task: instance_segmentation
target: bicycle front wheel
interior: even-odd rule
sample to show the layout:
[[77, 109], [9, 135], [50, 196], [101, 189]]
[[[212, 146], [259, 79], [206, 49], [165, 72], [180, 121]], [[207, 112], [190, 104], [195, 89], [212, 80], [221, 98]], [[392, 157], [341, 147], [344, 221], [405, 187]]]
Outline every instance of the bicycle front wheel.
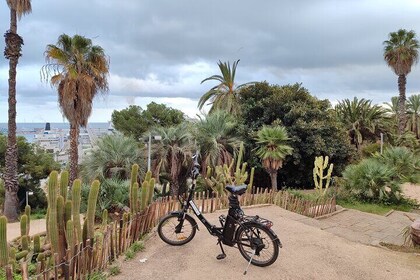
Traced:
[[236, 238], [237, 245], [240, 252], [243, 257], [248, 261], [252, 258], [251, 264], [262, 267], [268, 266], [274, 263], [278, 257], [279, 253], [278, 238], [268, 229], [264, 226], [258, 223], [253, 223], [251, 224], [246, 224], [240, 225], [237, 231]]
[[169, 214], [161, 220], [158, 226], [158, 234], [161, 239], [168, 244], [175, 246], [183, 245], [191, 241], [194, 237], [196, 233], [196, 224], [193, 218], [187, 215], [185, 217], [181, 222], [179, 213], [172, 213]]

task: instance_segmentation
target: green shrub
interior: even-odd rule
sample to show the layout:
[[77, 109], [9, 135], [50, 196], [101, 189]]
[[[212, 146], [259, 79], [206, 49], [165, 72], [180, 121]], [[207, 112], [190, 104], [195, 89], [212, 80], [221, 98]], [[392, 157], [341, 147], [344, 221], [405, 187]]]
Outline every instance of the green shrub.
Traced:
[[379, 153], [380, 151], [380, 143], [368, 143], [370, 144], [363, 145], [361, 150], [363, 157], [370, 157], [376, 153]]
[[363, 201], [390, 203], [396, 203], [402, 199], [400, 195], [401, 191], [399, 181], [394, 181], [394, 171], [393, 169], [374, 158], [363, 159], [360, 163], [353, 165], [349, 165], [343, 173], [343, 177], [346, 181], [345, 186], [355, 197]]
[[376, 159], [381, 163], [389, 167], [394, 172], [393, 179], [398, 181], [402, 183], [408, 182], [413, 183], [420, 183], [420, 157], [415, 155], [412, 151], [404, 147], [392, 147], [384, 150], [382, 155], [377, 153], [374, 157]]
[[[103, 210], [107, 209], [109, 212], [113, 212], [117, 209], [120, 209], [129, 204], [129, 180], [122, 180], [111, 178], [113, 179], [106, 179], [101, 182], [101, 187], [99, 191], [97, 204], [96, 211], [96, 216], [101, 217]], [[87, 208], [87, 201], [89, 193], [90, 187], [89, 185], [83, 185], [81, 192], [82, 199], [81, 200], [81, 212], [85, 212]]]

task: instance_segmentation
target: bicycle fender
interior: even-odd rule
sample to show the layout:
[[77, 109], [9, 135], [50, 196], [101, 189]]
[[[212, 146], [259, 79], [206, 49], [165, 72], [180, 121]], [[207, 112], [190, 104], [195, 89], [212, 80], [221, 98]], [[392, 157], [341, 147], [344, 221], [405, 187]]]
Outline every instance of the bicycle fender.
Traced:
[[194, 216], [193, 218], [190, 214], [186, 213], [182, 212], [184, 211], [172, 211], [168, 214], [170, 215], [177, 214], [175, 215], [181, 216], [185, 214], [185, 216], [189, 216], [187, 217], [191, 218], [192, 224], [193, 222], [193, 227], [197, 228], [198, 231], [199, 229], [198, 224], [196, 222], [194, 218]]
[[[269, 230], [273, 235], [275, 237], [274, 241], [275, 241], [279, 248], [282, 248], [283, 246], [280, 240], [277, 235], [272, 229], [265, 226], [264, 224], [253, 221], [252, 222], [250, 221], [251, 222], [246, 222], [241, 225], [246, 228], [248, 226], [256, 225], [257, 224], [262, 226]], [[236, 241], [239, 237], [238, 234], [238, 230], [237, 229], [235, 236]]]

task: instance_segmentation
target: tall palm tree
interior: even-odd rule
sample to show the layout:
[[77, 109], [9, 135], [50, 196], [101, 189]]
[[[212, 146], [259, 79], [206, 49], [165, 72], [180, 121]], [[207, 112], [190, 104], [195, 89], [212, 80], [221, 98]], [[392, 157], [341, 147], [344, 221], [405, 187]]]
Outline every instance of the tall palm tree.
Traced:
[[242, 84], [237, 86], [235, 84], [235, 79], [236, 69], [238, 64], [240, 60], [236, 60], [231, 67], [229, 62], [223, 62], [219, 61], [218, 64], [220, 71], [222, 75], [214, 75], [203, 80], [201, 83], [208, 81], [214, 80], [219, 82], [219, 84], [213, 87], [203, 95], [200, 99], [198, 103], [198, 108], [201, 109], [209, 100], [212, 105], [210, 113], [217, 109], [225, 110], [230, 113], [236, 115], [239, 113], [239, 105], [238, 101], [239, 97], [239, 90], [244, 87], [249, 85], [253, 83]]
[[352, 143], [359, 150], [365, 138], [376, 135], [378, 132], [383, 130], [383, 123], [385, 115], [385, 111], [381, 106], [371, 104], [371, 100], [367, 100], [363, 98], [359, 100], [356, 96], [353, 100], [345, 99], [337, 104], [334, 109], [338, 119], [344, 126], [347, 130]]
[[408, 98], [407, 109], [408, 112], [411, 117], [410, 121], [411, 127], [411, 131], [415, 134], [417, 139], [420, 139], [419, 136], [419, 128], [418, 126], [420, 118], [420, 94], [416, 94], [418, 95], [413, 95]]
[[193, 145], [191, 140], [192, 138], [186, 123], [181, 123], [180, 125], [169, 127], [158, 127], [154, 128], [152, 134], [161, 136], [161, 140], [156, 142], [153, 146], [153, 154], [152, 156], [156, 162], [161, 162], [161, 168], [169, 174], [170, 180], [170, 189], [171, 195], [176, 196], [178, 195], [182, 179], [181, 177], [183, 169], [187, 166], [192, 155]]
[[400, 135], [404, 132], [406, 124], [406, 110], [405, 106], [406, 98], [406, 76], [411, 72], [411, 68], [418, 60], [418, 50], [420, 46], [415, 33], [413, 30], [409, 31], [401, 29], [396, 32], [391, 32], [389, 35], [389, 39], [383, 42], [384, 46], [384, 58], [387, 63], [393, 70], [398, 77], [399, 101], [398, 122], [399, 120], [398, 131]]
[[282, 126], [263, 126], [257, 133], [256, 142], [258, 146], [256, 153], [258, 157], [262, 160], [262, 164], [265, 169], [269, 174], [271, 179], [271, 188], [277, 191], [277, 172], [282, 166], [283, 161], [286, 156], [292, 154], [293, 148], [286, 143], [289, 139], [286, 128]]
[[50, 82], [52, 86], [57, 88], [59, 105], [63, 115], [67, 118], [70, 124], [70, 183], [76, 179], [78, 174], [78, 148], [79, 126], [86, 127], [90, 115], [92, 111], [92, 105], [93, 99], [98, 92], [107, 92], [108, 89], [107, 76], [109, 72], [109, 63], [103, 49], [99, 46], [93, 45], [91, 40], [79, 35], [70, 36], [63, 34], [58, 37], [57, 45], [50, 44], [46, 46], [45, 56], [47, 64], [43, 66], [41, 71], [45, 80]]
[[5, 158], [6, 164], [6, 169], [4, 177], [5, 181], [5, 193], [4, 214], [8, 219], [10, 221], [16, 221], [18, 218], [18, 199], [17, 194], [18, 190], [17, 165], [18, 157], [16, 135], [16, 71], [19, 57], [21, 56], [21, 45], [23, 44], [23, 40], [17, 33], [17, 19], [22, 17], [22, 15], [29, 14], [32, 9], [30, 0], [6, 0], [7, 3], [10, 10], [10, 28], [5, 35], [5, 49], [4, 54], [5, 58], [9, 60], [9, 73], [8, 108], [8, 133], [7, 150]]
[[123, 180], [128, 179], [132, 165], [136, 163], [143, 167], [140, 163], [144, 162], [144, 159], [136, 141], [132, 138], [126, 137], [121, 134], [118, 133], [104, 136], [98, 139], [95, 146], [87, 155], [84, 159], [81, 165], [81, 173], [83, 178], [89, 182], [99, 178], [100, 180], [112, 178], [121, 179]]
[[196, 126], [196, 144], [200, 152], [202, 161], [201, 165], [203, 174], [206, 174], [206, 170], [207, 166], [216, 167], [214, 166], [226, 164], [229, 165], [232, 161], [234, 155], [240, 147], [240, 141], [235, 132], [237, 125], [237, 123], [232, 115], [231, 115], [225, 111], [218, 110], [200, 119]]

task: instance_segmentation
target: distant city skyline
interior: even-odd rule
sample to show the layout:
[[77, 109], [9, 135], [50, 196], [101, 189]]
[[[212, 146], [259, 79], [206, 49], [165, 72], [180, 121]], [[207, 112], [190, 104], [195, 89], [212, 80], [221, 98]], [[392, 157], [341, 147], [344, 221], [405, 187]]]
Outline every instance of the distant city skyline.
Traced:
[[[59, 35], [65, 33], [70, 35], [79, 34], [92, 39], [94, 44], [102, 46], [110, 59], [109, 94], [95, 99], [90, 122], [110, 122], [112, 111], [125, 109], [130, 105], [138, 105], [144, 108], [153, 101], [181, 110], [190, 117], [195, 117], [199, 112], [197, 108], [198, 99], [215, 84], [211, 82], [199, 83], [205, 78], [218, 73], [217, 62], [241, 59], [236, 74], [237, 84], [252, 81], [266, 81], [272, 84], [300, 83], [319, 99], [328, 99], [334, 104], [339, 100], [356, 97], [371, 99], [377, 104], [390, 101], [391, 97], [398, 95], [397, 77], [383, 60], [383, 41], [388, 39], [388, 34], [401, 28], [415, 31], [420, 38], [420, 0], [361, 0], [347, 1], [319, 0], [283, 1], [267, 0], [258, 2], [249, 0], [207, 1], [180, 0], [176, 1], [148, 0], [138, 1], [134, 0], [118, 1], [114, 0], [32, 1], [32, 13], [23, 17], [18, 24], [18, 33], [24, 38], [23, 55], [19, 60], [17, 79], [17, 122], [62, 122], [63, 118], [59, 110], [56, 91], [40, 79], [40, 70], [45, 62], [43, 55], [47, 44], [55, 44]], [[8, 62], [3, 56], [0, 60], [0, 122], [7, 122]], [[415, 65], [407, 78], [407, 96], [420, 93], [420, 67]], [[0, 5], [0, 30], [9, 30], [9, 11], [5, 0]], [[0, 49], [4, 49], [4, 40], [0, 40]]]

